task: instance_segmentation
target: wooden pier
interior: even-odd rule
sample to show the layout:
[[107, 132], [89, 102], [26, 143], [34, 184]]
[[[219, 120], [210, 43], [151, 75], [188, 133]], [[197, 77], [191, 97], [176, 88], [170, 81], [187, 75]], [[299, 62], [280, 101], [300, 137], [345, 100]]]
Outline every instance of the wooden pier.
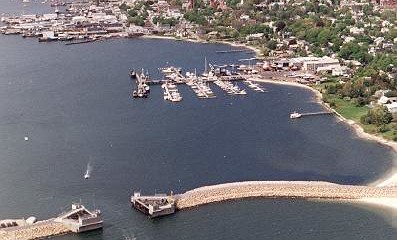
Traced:
[[324, 111], [319, 111], [321, 112], [317, 112], [301, 113], [301, 115], [302, 117], [307, 116], [311, 116], [326, 115], [332, 115], [333, 113], [334, 112]]
[[234, 53], [245, 52], [249, 52], [252, 50], [244, 49], [235, 49], [233, 50], [220, 50], [215, 52], [218, 53]]

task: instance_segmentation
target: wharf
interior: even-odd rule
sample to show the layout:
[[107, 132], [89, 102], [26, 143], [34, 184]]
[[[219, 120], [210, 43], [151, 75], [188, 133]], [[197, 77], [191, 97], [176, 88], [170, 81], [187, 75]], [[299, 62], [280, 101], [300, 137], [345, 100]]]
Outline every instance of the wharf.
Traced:
[[151, 196], [141, 196], [140, 192], [135, 192], [131, 197], [131, 203], [133, 207], [145, 214], [153, 218], [173, 214], [175, 211], [175, 200], [172, 195], [168, 196], [164, 194], [158, 194]]
[[133, 90], [132, 94], [133, 98], [147, 98], [150, 92], [149, 81], [150, 81], [148, 75], [146, 74], [145, 76], [144, 71], [142, 68], [142, 72], [139, 74], [137, 74], [133, 69], [130, 73], [130, 77], [133, 79], [135, 79], [135, 84], [136, 88]]
[[332, 115], [333, 113], [334, 112], [322, 111], [321, 112], [317, 112], [305, 113], [301, 113], [302, 118], [304, 116], [310, 116], [325, 115]]
[[85, 39], [87, 40], [75, 41], [65, 43], [66, 46], [70, 45], [74, 45], [88, 43], [98, 41], [94, 39]]
[[320, 111], [318, 112], [302, 113], [294, 112], [290, 114], [290, 118], [292, 119], [296, 119], [307, 116], [313, 116], [326, 115], [330, 115], [334, 114], [334, 111]]
[[136, 88], [134, 89], [132, 94], [134, 98], [144, 98], [148, 97], [150, 90], [149, 86], [156, 85], [161, 85], [164, 93], [164, 100], [168, 100], [172, 102], [178, 102], [182, 100], [182, 97], [177, 88], [177, 85], [185, 84], [191, 88], [199, 99], [206, 99], [217, 98], [209, 85], [213, 83], [225, 91], [229, 95], [246, 95], [247, 91], [237, 84], [233, 83], [235, 81], [244, 81], [245, 84], [254, 91], [259, 92], [266, 92], [264, 88], [258, 83], [253, 83], [258, 76], [253, 74], [239, 73], [227, 69], [227, 67], [236, 67], [233, 65], [228, 65], [220, 66], [216, 69], [213, 65], [209, 64], [212, 70], [208, 71], [206, 67], [203, 74], [198, 76], [195, 71], [193, 72], [186, 72], [186, 77], [182, 73], [181, 68], [172, 66], [165, 67], [157, 69], [164, 75], [164, 79], [150, 79], [147, 74], [145, 75], [143, 71], [138, 75], [133, 69], [130, 73], [131, 78], [135, 80], [135, 84]]

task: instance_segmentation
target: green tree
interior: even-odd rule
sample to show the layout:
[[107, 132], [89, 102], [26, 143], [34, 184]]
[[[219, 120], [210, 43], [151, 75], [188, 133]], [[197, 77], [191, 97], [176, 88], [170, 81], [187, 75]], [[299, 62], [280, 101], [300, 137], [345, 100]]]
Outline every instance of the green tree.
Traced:
[[392, 114], [390, 113], [386, 107], [382, 106], [378, 106], [368, 110], [367, 114], [361, 117], [361, 122], [364, 124], [374, 124], [378, 127], [382, 126], [386, 124], [390, 123], [393, 118]]
[[271, 50], [275, 50], [277, 47], [277, 42], [273, 40], [269, 40], [271, 41], [268, 41], [266, 45], [268, 49], [269, 48]]

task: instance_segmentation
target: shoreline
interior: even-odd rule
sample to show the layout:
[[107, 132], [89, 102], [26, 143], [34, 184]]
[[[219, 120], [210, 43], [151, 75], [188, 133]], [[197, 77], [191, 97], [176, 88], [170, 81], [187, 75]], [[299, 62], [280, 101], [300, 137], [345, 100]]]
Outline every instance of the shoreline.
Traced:
[[[392, 142], [381, 137], [364, 132], [364, 129], [355, 121], [347, 119], [323, 101], [323, 96], [321, 92], [310, 86], [294, 82], [290, 82], [278, 80], [264, 79], [256, 79], [255, 81], [259, 82], [297, 87], [306, 89], [310, 91], [314, 94], [314, 100], [323, 107], [335, 114], [337, 119], [351, 128], [353, 133], [359, 138], [378, 143], [388, 147], [392, 150], [393, 154], [397, 155], [397, 142]], [[234, 47], [245, 48], [253, 52], [257, 58], [262, 51], [257, 47], [225, 41], [209, 41], [193, 39], [179, 38], [171, 36], [145, 35], [141, 38], [152, 39], [159, 39], [190, 42], [203, 44], [212, 43], [225, 44]], [[393, 165], [391, 169], [385, 173], [378, 179], [375, 180], [365, 185], [373, 187], [390, 187], [397, 186], [397, 168], [396, 170], [397, 160], [393, 159]], [[397, 198], [361, 198], [363, 199], [352, 200], [349, 202], [353, 202], [382, 207], [387, 207], [393, 210], [397, 211]]]
[[[323, 101], [323, 96], [321, 92], [314, 88], [310, 86], [294, 82], [290, 82], [277, 80], [265, 79], [256, 79], [255, 81], [259, 82], [290, 86], [302, 88], [309, 90], [314, 94], [314, 100], [328, 110], [333, 112], [340, 121], [350, 127], [355, 135], [360, 138], [377, 143], [389, 147], [393, 152], [397, 157], [397, 143], [383, 138], [379, 136], [367, 133], [364, 130], [358, 123], [352, 120], [347, 119], [338, 112]], [[206, 44], [209, 43], [216, 43], [228, 45], [234, 47], [245, 48], [249, 50], [254, 52], [256, 57], [260, 57], [261, 50], [257, 47], [225, 41], [207, 41], [203, 40], [182, 38], [178, 38], [171, 36], [148, 35], [144, 35], [143, 38], [150, 39], [164, 39], [169, 40], [190, 42]], [[369, 186], [375, 186], [379, 187], [388, 186], [397, 186], [397, 159], [394, 159], [392, 168], [381, 177], [367, 184]]]
[[[388, 147], [393, 151], [393, 154], [397, 154], [397, 142], [393, 142], [385, 139], [379, 136], [374, 135], [364, 132], [364, 129], [356, 122], [352, 120], [347, 119], [344, 117], [334, 109], [332, 108], [323, 101], [323, 97], [320, 91], [309, 86], [298, 83], [293, 82], [289, 82], [274, 80], [261, 79], [256, 82], [261, 82], [282, 85], [286, 85], [290, 86], [303, 88], [312, 91], [315, 97], [316, 102], [320, 104], [328, 110], [332, 111], [340, 121], [350, 127], [355, 135], [359, 138], [378, 143]], [[370, 186], [375, 186], [379, 187], [388, 186], [397, 186], [397, 178], [396, 159], [394, 159], [392, 168], [381, 177], [378, 179], [373, 181], [368, 184]]]

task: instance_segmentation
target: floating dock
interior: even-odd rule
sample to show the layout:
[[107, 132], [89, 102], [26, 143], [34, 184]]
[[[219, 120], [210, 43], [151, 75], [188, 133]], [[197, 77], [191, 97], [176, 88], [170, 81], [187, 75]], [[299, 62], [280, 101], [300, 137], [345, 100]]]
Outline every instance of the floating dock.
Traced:
[[223, 90], [229, 95], [245, 95], [248, 93], [243, 89], [239, 89], [241, 88], [237, 85], [230, 83], [232, 82], [226, 81], [225, 81], [218, 80], [214, 81], [214, 85], [215, 84], [221, 88]]
[[162, 89], [163, 87], [164, 93], [164, 100], [168, 100], [172, 102], [177, 102], [182, 101], [182, 98], [175, 84], [168, 82], [161, 85]]
[[168, 196], [164, 194], [158, 194], [151, 196], [141, 196], [140, 192], [135, 192], [131, 197], [131, 203], [133, 207], [145, 214], [153, 218], [168, 215], [175, 213], [175, 199], [172, 195]]
[[248, 87], [257, 92], [258, 92], [262, 93], [267, 92], [265, 88], [263, 88], [260, 84], [256, 83], [251, 82], [253, 81], [248, 80], [244, 80], [243, 83], [245, 83]]
[[90, 211], [80, 204], [72, 204], [71, 210], [62, 214], [58, 217], [42, 221], [37, 221], [36, 217], [29, 217], [28, 219], [2, 220], [0, 222], [0, 240], [31, 240], [40, 239], [72, 233], [79, 233], [99, 229], [103, 227], [103, 221], [101, 213], [99, 210]]
[[195, 93], [198, 98], [203, 99], [216, 98], [216, 96], [209, 86], [204, 82], [200, 79], [196, 77], [197, 78], [192, 78], [190, 81], [186, 83]]

